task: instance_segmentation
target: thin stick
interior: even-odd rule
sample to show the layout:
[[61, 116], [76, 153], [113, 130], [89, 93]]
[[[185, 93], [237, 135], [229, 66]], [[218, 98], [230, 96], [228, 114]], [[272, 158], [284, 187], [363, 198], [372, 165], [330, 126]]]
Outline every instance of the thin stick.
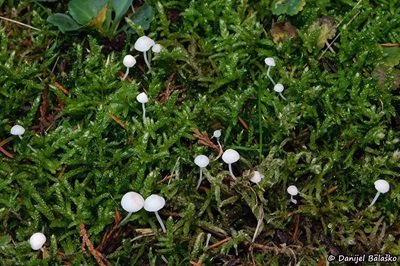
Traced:
[[232, 168], [232, 164], [229, 164], [229, 169], [230, 175], [234, 178], [232, 179], [236, 180], [236, 178], [233, 173]]
[[196, 190], [198, 190], [198, 188], [199, 188], [202, 181], [203, 171], [201, 167], [200, 170], [200, 174], [197, 186], [196, 185]]
[[151, 67], [147, 57], [147, 52], [144, 52], [144, 58], [145, 62], [149, 69], [150, 71]]
[[370, 207], [374, 205], [378, 198], [380, 194], [380, 192], [377, 192], [373, 200], [369, 206]]
[[158, 213], [159, 212], [155, 212], [156, 217], [164, 233], [166, 232], [166, 229], [162, 220]]
[[208, 247], [208, 250], [216, 248], [229, 241], [233, 238], [230, 237], [228, 237]]
[[143, 117], [143, 123], [145, 123], [146, 115], [145, 103], [142, 103]]
[[6, 21], [8, 21], [22, 26], [38, 31], [42, 31], [39, 29], [24, 23], [11, 19], [1, 16], [0, 15], [0, 19], [2, 19]]

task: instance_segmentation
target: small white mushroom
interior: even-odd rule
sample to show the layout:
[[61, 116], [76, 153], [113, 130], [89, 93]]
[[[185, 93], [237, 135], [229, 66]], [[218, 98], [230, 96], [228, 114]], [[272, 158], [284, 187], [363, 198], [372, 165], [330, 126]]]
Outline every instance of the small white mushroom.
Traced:
[[209, 158], [207, 156], [203, 155], [199, 155], [195, 158], [194, 162], [196, 165], [200, 167], [200, 174], [198, 183], [196, 187], [196, 191], [198, 189], [201, 183], [203, 174], [203, 169], [207, 167], [209, 163]]
[[15, 125], [11, 128], [10, 133], [11, 134], [15, 136], [17, 136], [21, 139], [22, 139], [22, 135], [26, 132], [25, 131], [24, 127], [23, 127], [19, 125]]
[[139, 193], [133, 192], [128, 192], [122, 197], [121, 201], [121, 205], [124, 210], [128, 212], [128, 214], [121, 222], [122, 225], [132, 214], [133, 213], [137, 212], [143, 208], [144, 204], [144, 199]]
[[131, 55], [126, 55], [123, 60], [123, 63], [126, 68], [127, 68], [125, 74], [122, 79], [123, 80], [125, 80], [129, 73], [129, 69], [133, 67], [136, 63], [136, 59]]
[[145, 122], [146, 116], [146, 112], [145, 105], [148, 101], [148, 98], [146, 93], [142, 92], [143, 93], [138, 94], [136, 98], [138, 102], [142, 104], [143, 116], [143, 123]]
[[144, 204], [144, 209], [149, 212], [154, 212], [159, 223], [164, 233], [165, 231], [166, 233], [166, 229], [161, 218], [157, 212], [165, 206], [165, 199], [159, 195], [153, 194], [151, 195], [145, 199]]
[[46, 237], [43, 233], [39, 232], [35, 232], [30, 238], [29, 241], [30, 245], [33, 250], [38, 250], [42, 249], [43, 246], [46, 241]]
[[151, 48], [154, 53], [160, 53], [162, 49], [162, 46], [161, 45], [156, 43], [156, 44], [153, 45], [152, 48]]
[[229, 149], [225, 151], [222, 156], [223, 161], [228, 164], [229, 168], [230, 175], [235, 179], [237, 179], [236, 178], [233, 173], [232, 168], [232, 164], [236, 162], [240, 159], [240, 156], [238, 152], [237, 151], [232, 149]]
[[145, 62], [149, 69], [151, 69], [151, 67], [147, 57], [147, 52], [155, 43], [152, 39], [146, 36], [142, 36], [138, 38], [134, 45], [134, 48], [139, 51], [142, 52], [143, 52], [144, 56]]
[[265, 58], [265, 63], [268, 67], [267, 74], [268, 77], [274, 85], [276, 84], [274, 80], [272, 78], [269, 73], [270, 73], [270, 69], [273, 67], [275, 67], [275, 62], [274, 58], [270, 57]]
[[375, 189], [377, 190], [377, 192], [373, 200], [370, 205], [370, 207], [374, 205], [378, 198], [380, 194], [384, 194], [388, 192], [390, 188], [390, 185], [386, 180], [380, 179], [374, 182]]
[[279, 93], [280, 96], [285, 100], [287, 99], [282, 95], [283, 90], [284, 92], [284, 88], [283, 84], [279, 83], [277, 83], [274, 87], [274, 91]]
[[219, 140], [219, 139], [221, 136], [221, 130], [215, 130], [213, 133], [212, 139], [213, 138], [215, 137], [217, 140], [218, 145], [220, 149], [221, 150], [222, 150], [222, 146]]
[[292, 185], [287, 188], [287, 192], [291, 195], [291, 199], [290, 199], [292, 203], [297, 204], [297, 200], [294, 199], [294, 195], [295, 197], [298, 193], [298, 190], [296, 186]]
[[263, 176], [259, 171], [255, 171], [254, 170], [253, 175], [250, 180], [252, 182], [257, 184], [258, 183], [264, 178], [264, 174]]

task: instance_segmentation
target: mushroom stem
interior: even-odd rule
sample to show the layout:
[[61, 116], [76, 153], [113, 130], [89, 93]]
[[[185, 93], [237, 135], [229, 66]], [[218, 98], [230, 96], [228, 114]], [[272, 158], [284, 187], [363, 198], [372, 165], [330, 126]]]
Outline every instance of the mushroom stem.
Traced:
[[142, 103], [143, 117], [143, 123], [145, 123], [146, 115], [145, 103]]
[[373, 200], [369, 206], [370, 207], [374, 205], [378, 198], [381, 193], [379, 192], [377, 192]]
[[166, 233], [166, 229], [162, 220], [158, 213], [159, 212], [155, 212], [156, 217], [164, 233], [165, 231]]
[[199, 188], [202, 181], [203, 172], [203, 168], [200, 168], [200, 174], [198, 183], [196, 187], [196, 190]]
[[127, 77], [129, 73], [129, 69], [128, 67], [122, 79], [123, 80], [125, 80]]
[[27, 145], [35, 154], [37, 151], [37, 150], [33, 148], [30, 144], [27, 144]]
[[283, 93], [279, 92], [280, 97], [285, 100], [288, 100], [281, 94]]
[[227, 165], [229, 166], [229, 170], [230, 174], [233, 178], [235, 181], [236, 179], [236, 178], [233, 173], [232, 168], [232, 164]]
[[208, 248], [211, 237], [212, 236], [210, 232], [209, 234], [208, 232], [205, 246], [205, 250], [206, 249]]
[[219, 146], [220, 150], [222, 150], [222, 146], [219, 140], [219, 138], [217, 138], [217, 143]]
[[274, 86], [275, 85], [276, 85], [275, 81], [273, 80], [269, 73], [270, 73], [271, 66], [268, 66], [267, 73], [268, 78], [270, 79]]
[[150, 71], [151, 67], [147, 57], [147, 52], [143, 52], [144, 54], [144, 59], [146, 64]]
[[127, 216], [120, 222], [120, 225], [124, 224], [131, 216], [132, 214], [132, 212], [129, 212]]
[[292, 203], [297, 204], [297, 200], [295, 199], [294, 199], [293, 195], [291, 195], [291, 199], [290, 199]]

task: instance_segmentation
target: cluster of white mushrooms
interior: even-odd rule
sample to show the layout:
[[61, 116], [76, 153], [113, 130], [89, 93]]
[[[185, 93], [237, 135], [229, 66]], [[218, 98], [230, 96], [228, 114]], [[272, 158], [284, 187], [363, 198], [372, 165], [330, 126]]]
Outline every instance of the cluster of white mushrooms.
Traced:
[[121, 198], [121, 205], [124, 210], [128, 212], [128, 215], [121, 221], [121, 225], [122, 224], [129, 219], [132, 214], [138, 212], [143, 208], [149, 212], [154, 212], [157, 219], [161, 227], [163, 232], [166, 232], [166, 229], [162, 220], [158, 213], [158, 211], [162, 209], [165, 205], [165, 199], [161, 196], [154, 194], [151, 195], [145, 199], [137, 192], [128, 192]]
[[[142, 36], [137, 39], [137, 40], [134, 45], [134, 47], [137, 51], [142, 52], [143, 52], [145, 62], [148, 68], [151, 69], [151, 66], [148, 58], [147, 53], [150, 49], [156, 54], [161, 52], [162, 48], [160, 44], [156, 43], [155, 42], [155, 41], [150, 38], [146, 36]], [[125, 74], [121, 80], [125, 80], [129, 73], [129, 69], [133, 67], [136, 63], [136, 58], [129, 54], [124, 57], [123, 62], [124, 66], [127, 68]]]
[[[163, 232], [167, 232], [162, 220], [158, 213], [166, 204], [165, 199], [161, 196], [153, 194], [145, 199], [139, 193], [131, 191], [126, 193], [121, 200], [121, 206], [129, 214], [120, 222], [123, 224], [130, 218], [132, 214], [138, 212], [143, 208], [149, 212], [154, 212]], [[148, 68], [151, 68], [150, 63], [147, 56], [147, 52], [151, 49], [154, 53], [159, 53], [162, 49], [161, 45], [156, 43], [150, 38], [146, 36], [141, 36], [135, 43], [134, 48], [144, 54], [144, 59]], [[232, 170], [232, 164], [240, 160], [240, 155], [236, 150], [228, 149], [223, 152], [222, 159], [228, 166], [229, 172], [231, 177], [235, 180], [237, 179]], [[276, 65], [274, 58], [269, 57], [264, 60], [266, 65], [268, 66], [267, 75], [274, 86], [274, 91], [278, 93], [283, 99], [287, 100], [282, 94], [284, 87], [281, 83], [276, 83], [270, 75], [270, 69]], [[199, 179], [197, 183], [196, 190], [199, 188], [203, 179], [203, 172], [210, 163], [209, 158], [204, 155], [199, 155], [195, 157], [194, 162], [200, 169]], [[33, 250], [43, 250], [43, 246], [46, 241], [46, 236], [40, 232], [36, 232], [30, 237], [29, 242]], [[381, 179], [374, 182], [377, 192], [373, 200], [369, 206], [373, 206], [380, 195], [388, 192], [390, 188], [389, 183], [385, 180]], [[127, 68], [122, 80], [126, 79], [129, 73], [129, 69], [133, 67], [136, 63], [136, 59], [131, 55], [126, 55], [123, 60], [123, 64]], [[143, 123], [146, 119], [146, 112], [145, 105], [149, 100], [147, 94], [143, 92], [136, 96], [138, 102], [142, 104], [143, 116]], [[297, 200], [293, 198], [299, 193], [298, 187], [291, 185], [287, 189], [291, 202], [297, 205]], [[14, 125], [10, 131], [11, 135], [18, 136], [21, 140], [24, 133], [25, 129], [20, 125]], [[259, 171], [255, 170], [249, 180], [257, 185], [264, 177]], [[215, 130], [212, 137], [215, 138], [220, 149], [222, 150], [222, 146], [219, 140], [221, 136], [221, 130]], [[209, 234], [207, 238], [207, 247], [211, 235]], [[33, 147], [27, 145], [34, 151]]]

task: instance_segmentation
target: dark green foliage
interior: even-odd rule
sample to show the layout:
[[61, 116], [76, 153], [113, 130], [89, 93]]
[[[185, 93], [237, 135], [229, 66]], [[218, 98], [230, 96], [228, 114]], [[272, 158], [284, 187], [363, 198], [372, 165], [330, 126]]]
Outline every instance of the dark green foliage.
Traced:
[[[85, 224], [90, 242], [104, 255], [110, 265], [163, 265], [162, 255], [173, 265], [188, 265], [199, 260], [205, 265], [251, 265], [286, 265], [295, 261], [301, 265], [315, 265], [329, 254], [362, 254], [389, 253], [400, 256], [399, 187], [400, 144], [399, 91], [394, 85], [399, 65], [398, 47], [387, 47], [400, 41], [400, 18], [396, 1], [323, 1], [318, 5], [308, 2], [300, 12], [274, 11], [273, 5], [290, 1], [146, 1], [121, 29], [127, 33], [120, 51], [102, 37], [84, 32], [74, 24], [69, 24], [77, 33], [60, 34], [47, 23], [46, 18], [55, 12], [66, 13], [67, 5], [48, 1], [0, 1], [0, 10], [10, 18], [35, 26], [40, 32], [1, 21], [0, 28], [0, 144], [12, 157], [0, 152], [0, 265], [96, 265], [91, 253], [83, 254], [80, 225]], [[166, 206], [160, 213], [168, 232], [162, 234], [155, 216], [142, 210], [132, 216], [118, 232], [113, 221], [126, 215], [120, 206], [120, 199], [127, 191], [136, 191], [143, 195], [160, 194], [166, 198]], [[241, 161], [232, 167], [239, 180], [233, 182], [229, 178], [227, 167], [212, 149], [199, 144], [192, 134], [194, 128], [212, 133], [214, 129], [221, 128], [223, 148], [236, 148], [241, 153]], [[132, 48], [137, 35], [128, 34], [132, 30], [153, 38], [163, 46], [164, 52], [153, 56], [151, 72], [145, 66], [142, 55]], [[298, 37], [275, 45], [270, 34], [272, 20], [280, 22], [290, 21], [298, 30]], [[337, 28], [331, 51], [321, 45], [319, 29], [315, 30], [315, 21], [327, 15]], [[284, 100], [275, 93], [266, 73], [264, 58], [273, 56], [277, 65], [270, 71], [275, 80], [284, 84]], [[194, 191], [200, 170], [192, 163], [197, 154], [209, 155], [211, 163], [205, 171], [202, 189]], [[43, 231], [47, 237], [44, 254], [32, 251], [27, 240], [36, 231]], [[373, 184], [376, 179], [386, 179], [391, 185], [390, 191], [380, 197], [374, 207], [367, 208], [376, 192]], [[139, 61], [130, 71], [130, 80], [121, 81], [122, 59], [129, 52]], [[148, 94], [147, 121], [142, 123], [142, 109], [135, 96], [144, 91]], [[298, 205], [290, 204], [286, 188], [294, 183], [299, 189]], [[9, 130], [15, 124], [22, 124], [27, 129], [22, 139], [10, 137]], [[257, 186], [249, 182], [253, 169], [258, 169], [265, 177]], [[130, 6], [112, 5], [117, 19], [123, 18]], [[221, 245], [207, 249], [205, 245], [208, 233], [212, 233], [210, 245], [226, 239]], [[379, 80], [371, 73], [383, 66], [387, 70]], [[95, 12], [79, 23], [86, 24], [99, 12]], [[256, 246], [249, 248], [257, 227]], [[104, 239], [111, 230], [113, 236]], [[120, 44], [117, 38], [109, 41]]]

